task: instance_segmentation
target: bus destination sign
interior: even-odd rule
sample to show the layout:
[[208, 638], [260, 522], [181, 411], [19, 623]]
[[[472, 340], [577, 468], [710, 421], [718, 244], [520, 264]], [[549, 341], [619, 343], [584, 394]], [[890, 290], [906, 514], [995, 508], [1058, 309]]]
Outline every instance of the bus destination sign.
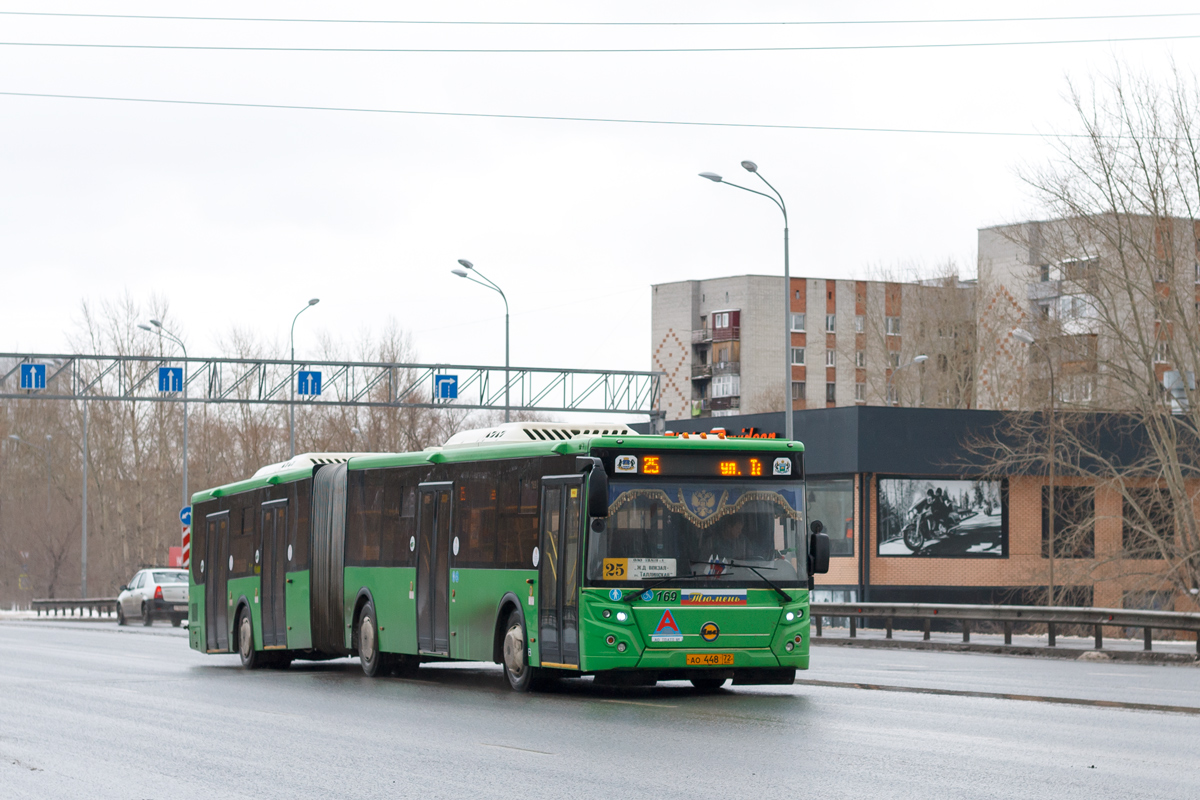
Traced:
[[740, 478], [791, 477], [793, 473], [793, 458], [772, 453], [759, 454], [693, 453], [663, 452], [659, 453], [620, 454], [614, 457], [613, 470], [615, 474], [672, 477], [693, 477], [702, 476]]

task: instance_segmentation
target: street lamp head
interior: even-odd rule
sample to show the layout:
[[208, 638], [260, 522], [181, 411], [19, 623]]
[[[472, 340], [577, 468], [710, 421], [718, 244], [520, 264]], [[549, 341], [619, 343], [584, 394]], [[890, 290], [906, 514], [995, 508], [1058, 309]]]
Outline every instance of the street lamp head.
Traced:
[[308, 301], [308, 306], [313, 306], [319, 303], [320, 302], [319, 298], [313, 298]]
[[742, 167], [747, 171], [753, 173], [757, 173], [758, 168], [754, 161], [744, 160], [740, 162]]
[[153, 328], [149, 324], [141, 323], [136, 326], [140, 329], [150, 332], [155, 332]]
[[464, 259], [458, 259], [457, 262], [459, 264], [465, 269], [470, 270], [474, 269], [473, 263], [468, 260]]
[[923, 354], [919, 354], [913, 358], [913, 363], [918, 364], [925, 363], [929, 359], [928, 355]]
[[716, 183], [720, 183], [723, 182], [723, 177], [715, 173], [709, 172], [703, 172], [698, 174], [700, 177], [705, 178]]
[[452, 272], [455, 275], [462, 278], [467, 278], [468, 274], [466, 270], [460, 269], [453, 269]]
[[1032, 334], [1023, 328], [1018, 327], [1012, 330], [1011, 334], [1014, 339], [1027, 345], [1032, 345], [1036, 340]]
[[162, 328], [162, 322], [156, 319], [151, 319], [150, 322], [153, 326], [157, 328]]
[[21, 439], [19, 435], [13, 434], [9, 434], [8, 438], [15, 441], [21, 441]]

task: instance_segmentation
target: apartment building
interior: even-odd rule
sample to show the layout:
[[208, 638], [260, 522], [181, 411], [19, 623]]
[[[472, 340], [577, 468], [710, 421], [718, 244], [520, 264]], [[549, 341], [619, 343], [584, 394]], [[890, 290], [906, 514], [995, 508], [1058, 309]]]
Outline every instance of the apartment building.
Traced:
[[[1188, 219], [1163, 220], [1129, 215], [1038, 221], [980, 229], [978, 237], [979, 266], [977, 336], [979, 343], [975, 392], [978, 408], [1023, 409], [1044, 407], [1053, 376], [1055, 403], [1064, 408], [1126, 408], [1130, 379], [1149, 366], [1165, 394], [1170, 391], [1177, 368], [1192, 372], [1200, 304], [1200, 222]], [[1027, 346], [1012, 337], [1018, 326], [1036, 335], [1041, 348]]]
[[781, 276], [745, 275], [654, 285], [652, 289], [652, 368], [666, 373], [661, 404], [668, 420], [779, 411], [790, 401], [792, 410], [861, 405], [916, 405], [969, 408], [974, 346], [974, 286], [956, 279], [918, 283], [791, 278], [788, 296], [786, 351], [792, 380], [784, 398], [784, 305]]

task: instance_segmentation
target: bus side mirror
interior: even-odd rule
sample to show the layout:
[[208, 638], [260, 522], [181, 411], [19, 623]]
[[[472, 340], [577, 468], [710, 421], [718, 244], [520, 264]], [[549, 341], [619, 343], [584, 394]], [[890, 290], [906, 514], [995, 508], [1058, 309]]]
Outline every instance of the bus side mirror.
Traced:
[[577, 468], [587, 476], [587, 512], [589, 516], [604, 518], [608, 517], [608, 478], [600, 459], [593, 457], [576, 457]]
[[592, 469], [588, 477], [588, 512], [590, 516], [603, 518], [608, 516], [609, 494], [607, 475], [602, 466]]
[[812, 574], [825, 574], [829, 572], [830, 562], [830, 541], [828, 535], [823, 532], [823, 525], [818, 521], [814, 521], [810, 527], [812, 534], [809, 540], [809, 557]]

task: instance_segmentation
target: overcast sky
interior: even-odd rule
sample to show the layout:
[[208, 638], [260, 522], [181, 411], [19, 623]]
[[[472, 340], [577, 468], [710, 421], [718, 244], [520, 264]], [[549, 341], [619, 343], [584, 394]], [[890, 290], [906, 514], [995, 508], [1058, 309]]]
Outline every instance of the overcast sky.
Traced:
[[[311, 296], [322, 300], [297, 326], [298, 354], [311, 353], [322, 331], [348, 339], [381, 329], [390, 318], [410, 332], [422, 361], [503, 363], [503, 308], [498, 296], [450, 275], [457, 258], [468, 258], [505, 289], [511, 302], [514, 365], [649, 369], [650, 284], [686, 279], [781, 271], [781, 218], [769, 202], [698, 178], [707, 169], [747, 182], [738, 161], [752, 158], [786, 197], [792, 217], [793, 275], [838, 278], [865, 276], [874, 265], [935, 264], [951, 256], [973, 271], [977, 228], [1037, 214], [1014, 169], [1049, 155], [1041, 139], [518, 120], [169, 105], [0, 96], [0, 268], [4, 279], [0, 350], [62, 352], [80, 319], [79, 303], [165, 297], [193, 355], [213, 355], [235, 325], [285, 347], [289, 321]], [[1068, 76], [1085, 81], [1120, 60], [1166, 77], [1171, 57], [1184, 67], [1198, 62], [1200, 40], [1000, 47], [733, 53], [504, 54], [175, 51], [0, 46], [0, 91], [434, 111], [807, 125], [1035, 132], [1074, 130], [1063, 96]], [[0, 16], [1, 41], [286, 47], [549, 48], [745, 47], [1012, 41], [1200, 34], [1200, 17], [1144, 20], [905, 25], [641, 27], [556, 27], [125, 20]], [[146, 2], [4, 2], [0, 10], [431, 20], [768, 21], [1142, 13], [1196, 10], [1188, 3], [712, 3], [588, 3]]]

